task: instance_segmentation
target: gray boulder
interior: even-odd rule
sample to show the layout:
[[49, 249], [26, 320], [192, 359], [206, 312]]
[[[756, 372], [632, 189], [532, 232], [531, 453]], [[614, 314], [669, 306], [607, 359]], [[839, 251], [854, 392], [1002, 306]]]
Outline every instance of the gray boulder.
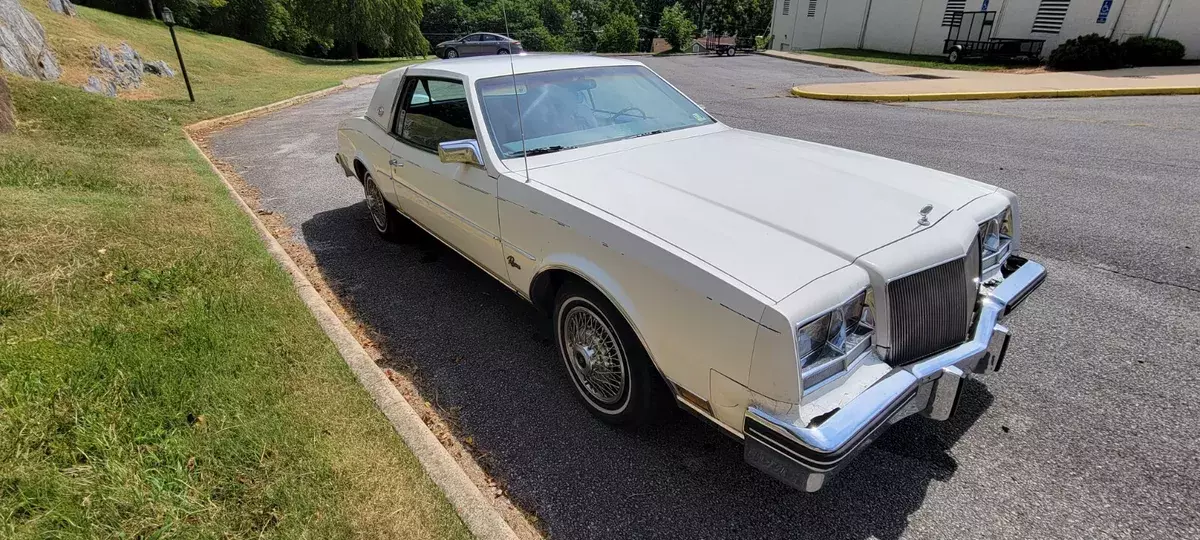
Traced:
[[48, 0], [49, 8], [54, 12], [69, 16], [75, 16], [76, 12], [75, 7], [71, 1], [72, 0]]
[[115, 53], [109, 50], [107, 46], [101, 44], [95, 49], [96, 65], [99, 69], [103, 78], [113, 83], [119, 88], [125, 89], [141, 87], [142, 78], [145, 68], [145, 64], [141, 56], [126, 43], [122, 43]]
[[82, 87], [85, 91], [102, 95], [109, 97], [116, 97], [117, 93], [117, 86], [112, 80], [102, 80], [95, 76], [89, 76], [86, 84]]
[[0, 74], [0, 134], [10, 133], [15, 130], [15, 114], [12, 102], [11, 95], [7, 82], [4, 76]]
[[157, 60], [144, 63], [144, 72], [162, 77], [174, 78], [175, 73], [169, 65], [164, 61], [160, 60]]
[[0, 66], [9, 71], [23, 76], [43, 80], [57, 80], [61, 75], [61, 69], [47, 43], [44, 29], [34, 16], [22, 7], [18, 0], [0, 0]]

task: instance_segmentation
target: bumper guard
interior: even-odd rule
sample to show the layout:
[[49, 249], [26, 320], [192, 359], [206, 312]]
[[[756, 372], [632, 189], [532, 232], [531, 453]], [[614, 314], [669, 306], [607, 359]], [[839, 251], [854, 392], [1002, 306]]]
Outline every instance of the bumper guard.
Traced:
[[745, 459], [750, 464], [790, 486], [809, 492], [819, 491], [827, 478], [847, 463], [890, 425], [918, 412], [935, 420], [946, 420], [952, 416], [957, 406], [964, 380], [974, 374], [983, 374], [1000, 369], [1010, 338], [1008, 329], [999, 322], [1043, 282], [1047, 273], [1042, 264], [1012, 256], [1008, 264], [1017, 267], [997, 286], [982, 298], [972, 339], [954, 348], [914, 363], [895, 368], [853, 400], [819, 423], [801, 427], [782, 421], [755, 407], [748, 408], [745, 420]]

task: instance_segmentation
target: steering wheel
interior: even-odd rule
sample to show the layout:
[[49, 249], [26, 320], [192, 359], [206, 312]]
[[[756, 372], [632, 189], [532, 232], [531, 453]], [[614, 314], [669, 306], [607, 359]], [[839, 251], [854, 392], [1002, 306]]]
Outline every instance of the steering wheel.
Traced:
[[[615, 119], [621, 116], [629, 116], [633, 118], [646, 119], [648, 118], [644, 111], [637, 107], [628, 107], [615, 113], [613, 113], [612, 120], [617, 120]], [[637, 112], [637, 116], [630, 114], [633, 110]]]

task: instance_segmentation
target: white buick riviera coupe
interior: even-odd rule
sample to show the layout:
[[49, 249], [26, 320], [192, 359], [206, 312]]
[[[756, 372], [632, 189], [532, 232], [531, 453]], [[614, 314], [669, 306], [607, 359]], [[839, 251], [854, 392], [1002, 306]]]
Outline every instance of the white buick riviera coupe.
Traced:
[[1001, 323], [1046, 277], [1044, 266], [1019, 256], [1020, 218], [1015, 194], [993, 186], [895, 160], [726, 126], [639, 62], [595, 57], [547, 55], [443, 60], [401, 68], [382, 77], [365, 115], [339, 124], [337, 162], [362, 184], [371, 220], [380, 235], [394, 236], [407, 217], [551, 316], [559, 354], [580, 402], [603, 422], [641, 424], [676, 404], [744, 443], [746, 461], [794, 488], [813, 492], [888, 426], [916, 412], [940, 421], [952, 416], [966, 378], [1001, 369], [1010, 334]]

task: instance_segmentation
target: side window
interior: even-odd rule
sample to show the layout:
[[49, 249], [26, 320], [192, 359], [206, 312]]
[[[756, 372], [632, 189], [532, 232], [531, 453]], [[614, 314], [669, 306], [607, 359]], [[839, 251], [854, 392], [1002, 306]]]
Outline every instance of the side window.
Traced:
[[492, 35], [488, 34], [482, 36], [482, 41], [489, 42], [494, 42], [499, 41], [499, 37]]
[[464, 38], [465, 43], [466, 42], [477, 42], [481, 41], [482, 35], [478, 34], [472, 34]]
[[453, 140], [472, 139], [476, 137], [464, 86], [461, 81], [429, 78], [417, 78], [407, 84], [403, 99], [404, 115], [398, 125], [399, 136], [409, 144], [428, 151], [435, 152], [439, 143]]

